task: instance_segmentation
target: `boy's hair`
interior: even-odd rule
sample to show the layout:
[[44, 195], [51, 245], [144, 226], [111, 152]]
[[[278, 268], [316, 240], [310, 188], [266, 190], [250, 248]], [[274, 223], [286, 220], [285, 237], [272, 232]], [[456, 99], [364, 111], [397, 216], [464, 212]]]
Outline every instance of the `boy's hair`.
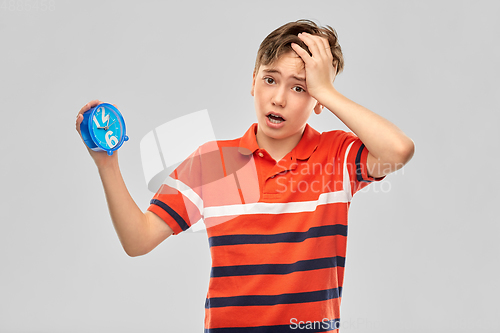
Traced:
[[329, 43], [333, 59], [333, 65], [337, 64], [337, 74], [343, 70], [344, 66], [344, 61], [342, 52], [338, 40], [337, 34], [335, 30], [329, 26], [323, 27], [317, 25], [313, 21], [303, 19], [295, 22], [288, 23], [278, 28], [269, 34], [261, 43], [258, 51], [254, 70], [256, 74], [261, 65], [271, 65], [283, 55], [289, 52], [295, 52], [291, 46], [292, 42], [297, 44], [307, 51], [311, 55], [310, 51], [305, 43], [301, 41], [297, 35], [302, 32], [306, 32], [315, 35], [326, 37]]

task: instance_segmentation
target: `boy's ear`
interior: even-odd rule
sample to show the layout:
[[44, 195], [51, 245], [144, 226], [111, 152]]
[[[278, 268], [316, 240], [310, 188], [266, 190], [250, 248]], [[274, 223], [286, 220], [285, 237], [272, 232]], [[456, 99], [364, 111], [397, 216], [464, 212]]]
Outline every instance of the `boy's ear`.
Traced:
[[251, 91], [251, 95], [254, 96], [254, 90], [255, 82], [255, 78], [256, 74], [254, 69], [252, 83]]
[[314, 108], [314, 112], [319, 115], [322, 111], [324, 106], [318, 102], [317, 102]]

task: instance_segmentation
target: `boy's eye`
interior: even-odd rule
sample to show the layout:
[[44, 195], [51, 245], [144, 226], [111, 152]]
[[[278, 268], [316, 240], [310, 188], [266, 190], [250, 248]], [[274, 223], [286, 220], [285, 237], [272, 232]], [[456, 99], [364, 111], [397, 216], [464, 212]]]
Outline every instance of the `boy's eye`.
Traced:
[[[268, 77], [264, 77], [263, 80], [268, 84], [274, 84], [275, 82], [273, 78]], [[292, 88], [295, 90], [295, 91], [300, 93], [301, 92], [305, 92], [305, 88], [304, 90], [303, 88], [299, 86], [296, 86]]]

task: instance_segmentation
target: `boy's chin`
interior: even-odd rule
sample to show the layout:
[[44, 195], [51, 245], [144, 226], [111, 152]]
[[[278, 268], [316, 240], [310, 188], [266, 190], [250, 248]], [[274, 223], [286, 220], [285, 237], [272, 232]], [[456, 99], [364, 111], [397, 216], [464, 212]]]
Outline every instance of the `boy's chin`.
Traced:
[[277, 140], [281, 140], [286, 139], [289, 135], [286, 130], [280, 129], [275, 129], [267, 127], [263, 127], [262, 132], [262, 134], [266, 136], [267, 138]]

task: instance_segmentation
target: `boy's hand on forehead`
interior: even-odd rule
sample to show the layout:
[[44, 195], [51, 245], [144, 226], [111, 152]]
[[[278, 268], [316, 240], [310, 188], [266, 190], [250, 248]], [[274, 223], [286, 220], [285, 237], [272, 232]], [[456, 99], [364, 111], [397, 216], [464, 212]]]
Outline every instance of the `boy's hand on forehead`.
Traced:
[[312, 55], [310, 57], [309, 53], [297, 44], [293, 43], [291, 44], [292, 48], [304, 62], [306, 75], [306, 84], [308, 92], [310, 95], [321, 103], [320, 99], [322, 94], [333, 88], [333, 84], [336, 74], [337, 68], [333, 64], [333, 57], [328, 40], [326, 38], [309, 34], [310, 33], [302, 32], [298, 36], [308, 47]]

